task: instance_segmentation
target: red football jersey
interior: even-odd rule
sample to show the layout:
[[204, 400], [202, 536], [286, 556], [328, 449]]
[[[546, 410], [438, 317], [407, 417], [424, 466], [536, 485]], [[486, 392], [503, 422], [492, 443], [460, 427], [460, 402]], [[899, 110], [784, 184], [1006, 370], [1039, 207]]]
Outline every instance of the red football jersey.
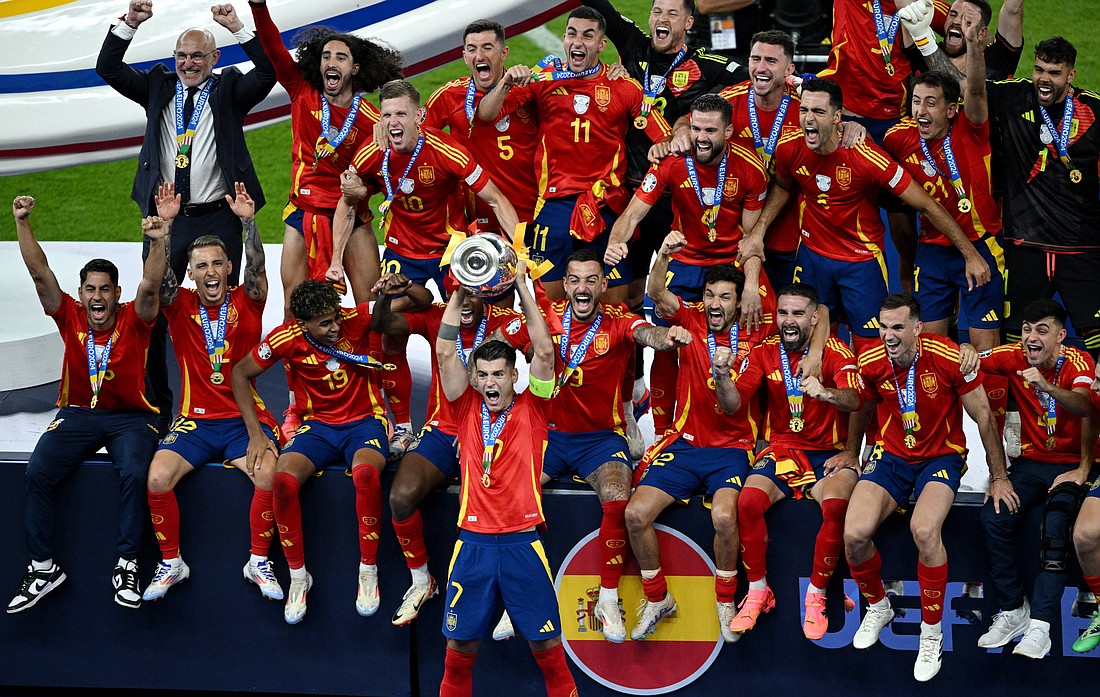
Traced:
[[[538, 195], [538, 180], [535, 167], [535, 157], [539, 139], [539, 121], [535, 109], [525, 106], [490, 123], [468, 118], [465, 109], [466, 94], [471, 78], [467, 76], [452, 81], [436, 90], [425, 103], [427, 114], [423, 126], [439, 129], [448, 128], [451, 136], [467, 147], [512, 204], [520, 221], [531, 222]], [[497, 223], [491, 207], [474, 196], [474, 212], [481, 222], [495, 229]], [[476, 90], [474, 108], [485, 94], [484, 90]]]
[[[373, 140], [373, 127], [381, 120], [378, 108], [363, 96], [354, 123], [345, 138], [335, 152], [318, 160], [315, 147], [321, 142], [322, 96], [303, 76], [296, 62], [285, 47], [278, 29], [272, 20], [267, 5], [252, 5], [257, 34], [266, 54], [272, 62], [279, 82], [290, 96], [292, 129], [292, 167], [290, 201], [295, 207], [315, 213], [333, 214], [341, 196], [339, 176], [347, 167], [356, 151]], [[340, 132], [350, 108], [330, 105], [330, 129]]]
[[[774, 173], [774, 161], [770, 158], [765, 163], [763, 151], [757, 150], [753, 136], [748, 108], [748, 92], [751, 88], [751, 83], [747, 81], [724, 89], [718, 94], [731, 103], [733, 111], [731, 122], [734, 128], [733, 136], [760, 157], [769, 174]], [[788, 253], [796, 251], [800, 237], [799, 221], [801, 205], [801, 196], [792, 198], [769, 227], [765, 239], [767, 249]], [[791, 130], [800, 131], [799, 116], [800, 100], [795, 89], [787, 87], [786, 93], [791, 97], [783, 120], [782, 135]], [[756, 106], [761, 139], [766, 143], [779, 111], [765, 111]]]
[[[601, 303], [602, 318], [599, 330], [594, 336], [582, 360], [551, 402], [550, 427], [562, 432], [585, 432], [612, 430], [622, 434], [625, 426], [625, 417], [623, 409], [623, 381], [628, 366], [634, 359], [636, 345], [633, 338], [634, 331], [641, 326], [651, 326], [645, 319], [630, 312], [626, 305]], [[562, 360], [560, 348], [563, 341], [568, 341], [567, 359], [571, 357], [593, 322], [572, 321], [568, 340], [564, 336], [562, 318], [569, 301], [560, 300], [552, 303], [545, 313], [555, 342], [555, 373], [560, 378], [564, 373], [567, 363]]]
[[[160, 412], [146, 397], [145, 389], [146, 356], [153, 324], [139, 318], [132, 302], [117, 306], [115, 327], [109, 332], [105, 331], [93, 336], [97, 361], [101, 361], [108, 339], [112, 344], [104, 377], [97, 401], [96, 409]], [[90, 407], [93, 394], [90, 381], [86, 344], [89, 328], [86, 312], [78, 299], [64, 293], [57, 311], [48, 314], [57, 325], [64, 345], [62, 373], [56, 406]]]
[[889, 454], [913, 464], [948, 455], [966, 456], [967, 450], [962, 424], [962, 410], [961, 397], [981, 386], [981, 373], [965, 376], [960, 373], [958, 347], [945, 337], [919, 336], [919, 354], [916, 359], [915, 381], [917, 424], [913, 434], [917, 443], [913, 449], [904, 446], [905, 434], [898, 397], [898, 389], [906, 390], [909, 369], [894, 366], [886, 354], [885, 346], [881, 344], [859, 355], [859, 368], [864, 398], [877, 403], [877, 434], [868, 434], [868, 441], [881, 443]]
[[[873, 119], [897, 119], [904, 111], [906, 81], [913, 69], [903, 51], [902, 27], [899, 21], [896, 34], [890, 46], [889, 54], [892, 71], [887, 68], [880, 48], [872, 4], [872, 0], [835, 0], [833, 7], [832, 49], [827, 68], [818, 75], [832, 79], [841, 85], [845, 107], [854, 113]], [[932, 27], [941, 34], [951, 4], [943, 0], [935, 0]], [[882, 18], [887, 28], [898, 11], [894, 0], [880, 0]]]
[[[602, 66], [600, 72], [593, 77], [530, 83], [526, 87], [512, 89], [506, 98], [501, 114], [511, 114], [529, 102], [536, 107], [540, 124], [540, 136], [536, 159], [536, 170], [540, 185], [540, 196], [544, 199], [559, 198], [588, 191], [600, 178], [613, 185], [622, 185], [627, 165], [626, 134], [640, 112], [643, 96], [641, 85], [631, 78], [608, 79], [606, 66]], [[649, 114], [645, 131], [654, 143], [670, 135], [670, 128], [659, 112], [653, 109]]]
[[[289, 385], [295, 395], [304, 420], [312, 419], [326, 424], [341, 425], [372, 417], [384, 419], [386, 411], [381, 387], [382, 381], [381, 371], [352, 362], [341, 361], [316, 348], [303, 336], [304, 330], [295, 320], [279, 326], [251, 351], [253, 358], [265, 370], [282, 360], [286, 366]], [[369, 304], [361, 304], [353, 308], [341, 308], [342, 323], [335, 348], [348, 353], [365, 354], [369, 353], [371, 337]]]
[[[1056, 405], [1056, 415], [1053, 450], [1047, 447], [1047, 411], [1045, 395], [1042, 405], [1033, 386], [1016, 373], [1030, 367], [1019, 343], [998, 346], [981, 357], [981, 369], [985, 373], [1007, 377], [1011, 391], [1018, 405], [1021, 418], [1021, 456], [1037, 461], [1068, 464], [1080, 462], [1081, 418], [1060, 405]], [[1089, 355], [1072, 346], [1064, 346], [1063, 355], [1065, 359], [1055, 380], [1055, 370], [1041, 371], [1045, 379], [1066, 390], [1082, 387], [1088, 389], [1094, 377], [1095, 364]]]
[[[228, 289], [230, 304], [228, 308], [225, 336], [225, 351], [222, 358], [221, 372], [224, 377], [222, 384], [213, 384], [210, 379], [213, 369], [207, 350], [199, 313], [205, 311], [213, 329], [217, 324], [220, 307], [209, 308], [201, 305], [197, 291], [187, 288], [179, 288], [176, 300], [170, 305], [160, 308], [166, 317], [180, 371], [181, 387], [179, 415], [191, 419], [209, 419], [240, 418], [240, 413], [232, 391], [229, 375], [239, 360], [254, 348], [262, 336], [262, 316], [265, 303], [253, 301], [241, 286]], [[260, 420], [272, 426], [276, 424], [253, 385], [253, 397]]]
[[792, 133], [781, 138], [775, 157], [777, 175], [794, 182], [805, 199], [801, 229], [803, 241], [814, 252], [839, 261], [867, 261], [883, 253], [885, 230], [878, 204], [879, 189], [883, 188], [899, 195], [912, 181], [910, 175], [879, 148], [869, 141], [852, 148], [839, 147], [827, 155], [819, 155], [806, 146], [801, 132]]
[[701, 203], [689, 177], [686, 157], [669, 157], [652, 166], [634, 195], [651, 206], [668, 190], [671, 194], [673, 217], [672, 229], [680, 230], [687, 238], [687, 246], [672, 257], [678, 261], [697, 266], [731, 263], [736, 258], [738, 245], [745, 232], [741, 223], [742, 210], [761, 210], [767, 191], [767, 178], [763, 166], [750, 149], [731, 141], [727, 145], [726, 159], [727, 167], [721, 204], [714, 231], [715, 239], [711, 241], [704, 217], [713, 207], [721, 158], [708, 165], [696, 164], [696, 173], [706, 206]]
[[[435, 129], [420, 128], [425, 141], [406, 178], [402, 176], [410, 162], [412, 153], [402, 153], [390, 150], [388, 173], [395, 198], [385, 220], [384, 229], [386, 247], [399, 255], [414, 259], [432, 259], [441, 258], [451, 238], [451, 231], [466, 231], [467, 227], [460, 185], [464, 184], [475, 192], [480, 192], [489, 181], [488, 175], [455, 139]], [[371, 141], [354, 155], [354, 166], [364, 181], [372, 180], [382, 193], [387, 193], [382, 168], [386, 152]]]
[[[431, 383], [428, 398], [426, 422], [438, 430], [449, 435], [456, 435], [457, 429], [451, 403], [445, 399], [440, 381], [438, 361], [434, 350], [440, 325], [446, 305], [442, 303], [436, 303], [424, 311], [405, 313], [410, 333], [422, 336], [427, 340], [431, 349]], [[523, 315], [513, 310], [486, 304], [484, 318], [486, 322], [484, 337], [489, 338], [499, 327], [504, 340], [515, 348], [522, 351], [529, 340]], [[467, 362], [477, 345], [476, 341], [478, 326], [460, 327], [461, 348]]]
[[[788, 402], [780, 355], [782, 347], [779, 336], [772, 336], [753, 348], [739, 369], [736, 384], [743, 400], [751, 400], [764, 385], [767, 404], [764, 439], [773, 444], [804, 450], [839, 450], [844, 448], [847, 440], [849, 415], [824, 402], [803, 396], [801, 418], [805, 427], [797, 434], [789, 428], [792, 415]], [[861, 390], [855, 356], [848, 347], [835, 338], [828, 338], [822, 360], [823, 386], [831, 388]], [[795, 375], [803, 354], [788, 354], [791, 375]]]
[[[496, 441], [490, 475], [490, 487], [482, 483], [484, 451], [481, 416], [482, 396], [472, 387], [468, 387], [452, 404], [453, 413], [459, 416], [458, 436], [461, 476], [458, 527], [475, 533], [496, 534], [515, 532], [542, 524], [544, 520], [541, 502], [541, 481], [544, 452], [548, 438], [547, 417], [549, 400], [538, 397], [527, 390], [517, 395], [502, 431]], [[491, 422], [495, 423], [500, 414], [491, 414]]]
[[[960, 199], [953, 186], [944, 152], [944, 138], [928, 141], [927, 146], [935, 162], [929, 165], [920, 146], [920, 138], [916, 122], [908, 117], [888, 131], [883, 141], [883, 149], [902, 165], [917, 183], [950, 213], [972, 242], [984, 235], [998, 233], [1002, 226], [999, 206], [991, 193], [990, 146], [988, 121], [976, 127], [961, 112], [952, 122], [950, 132], [951, 146], [959, 171], [965, 194], [970, 203], [970, 210], [963, 212], [959, 207]], [[921, 214], [921, 242], [952, 247], [951, 242]]]
[[[691, 333], [692, 343], [679, 349], [679, 370], [674, 427], [686, 441], [697, 447], [754, 449], [758, 437], [761, 413], [759, 399], [747, 400], [735, 415], [727, 415], [719, 404], [715, 389], [708, 343], [709, 330], [702, 303], [684, 304], [682, 299], [679, 310], [667, 319], [671, 324], [684, 327]], [[750, 334], [739, 330], [737, 341], [736, 360], [744, 359], [751, 349], [775, 331], [774, 323], [768, 323]], [[726, 332], [715, 336], [716, 347], [731, 347], [730, 334]], [[730, 377], [737, 378], [737, 368], [732, 368]]]

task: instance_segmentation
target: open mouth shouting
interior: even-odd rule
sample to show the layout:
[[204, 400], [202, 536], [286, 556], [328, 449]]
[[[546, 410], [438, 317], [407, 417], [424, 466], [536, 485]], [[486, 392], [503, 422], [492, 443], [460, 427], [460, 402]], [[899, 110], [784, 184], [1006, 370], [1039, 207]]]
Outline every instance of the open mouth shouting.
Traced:
[[94, 300], [88, 304], [88, 312], [90, 319], [93, 324], [100, 325], [106, 321], [108, 313], [108, 308], [106, 303], [101, 300]]
[[1036, 91], [1039, 102], [1044, 106], [1048, 106], [1054, 103], [1056, 94], [1054, 88], [1050, 83], [1044, 82], [1036, 83]]
[[497, 386], [485, 386], [483, 393], [484, 401], [491, 411], [498, 411], [502, 404], [501, 396], [501, 392]]
[[344, 78], [340, 71], [335, 68], [329, 68], [324, 71], [323, 76], [324, 88], [327, 95], [336, 95], [340, 93], [344, 82]]
[[490, 63], [486, 61], [479, 61], [474, 64], [474, 72], [476, 76], [478, 84], [482, 86], [488, 86], [492, 80], [492, 67]]
[[654, 27], [653, 34], [653, 38], [657, 44], [663, 44], [667, 43], [671, 35], [671, 29], [666, 23], [659, 23]]
[[1043, 363], [1042, 359], [1045, 348], [1041, 342], [1036, 339], [1031, 341], [1024, 341], [1023, 346], [1024, 352], [1029, 364], [1034, 366]]
[[571, 71], [578, 72], [586, 69], [587, 53], [585, 50], [578, 48], [572, 48], [569, 53], [568, 58], [568, 66]]
[[726, 317], [720, 306], [706, 308], [706, 316], [708, 327], [711, 331], [717, 331], [723, 328], [726, 323]]
[[932, 137], [934, 132], [934, 124], [931, 118], [924, 115], [920, 115], [915, 118], [920, 136], [925, 139], [928, 139]]
[[790, 351], [800, 348], [803, 341], [803, 334], [801, 329], [798, 324], [793, 322], [784, 324], [780, 330], [781, 341], [785, 350]]
[[574, 315], [579, 319], [587, 319], [595, 313], [596, 305], [593, 294], [583, 291], [573, 294], [570, 303], [572, 307]]
[[819, 148], [822, 142], [822, 136], [816, 124], [812, 123], [804, 123], [802, 127], [807, 146], [811, 149], [815, 149]]

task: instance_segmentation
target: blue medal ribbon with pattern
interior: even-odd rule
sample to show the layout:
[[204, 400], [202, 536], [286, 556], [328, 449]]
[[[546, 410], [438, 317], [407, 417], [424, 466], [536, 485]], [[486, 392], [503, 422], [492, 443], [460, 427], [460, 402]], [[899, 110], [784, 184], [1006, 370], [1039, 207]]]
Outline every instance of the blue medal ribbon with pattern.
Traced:
[[1063, 113], [1062, 124], [1060, 131], [1056, 128], [1047, 110], [1039, 106], [1037, 110], [1039, 111], [1044, 123], [1057, 147], [1059, 158], [1070, 171], [1070, 178], [1073, 183], [1078, 183], [1082, 180], [1080, 170], [1075, 169], [1069, 156], [1068, 151], [1073, 116], [1075, 108], [1072, 90], [1066, 97]]
[[[1041, 407], [1045, 407], [1046, 411], [1045, 425], [1047, 436], [1046, 445], [1047, 449], [1052, 450], [1056, 444], [1055, 435], [1057, 420], [1057, 401], [1052, 395], [1044, 393], [1036, 387], [1034, 387], [1035, 393]], [[1050, 383], [1056, 386], [1060, 372], [1066, 359], [1063, 346], [1057, 359], [1053, 377]]]
[[90, 406], [92, 410], [96, 408], [99, 393], [106, 375], [113, 343], [113, 330], [104, 348], [101, 356], [97, 361], [93, 331], [89, 325], [86, 340], [86, 351], [92, 395]]
[[177, 149], [180, 154], [187, 154], [189, 150], [196, 132], [200, 118], [208, 100], [212, 87], [218, 78], [212, 75], [196, 97], [194, 108], [191, 118], [185, 127], [183, 120], [185, 97], [185, 89], [180, 81], [176, 82], [174, 102], [174, 117], [177, 141]]
[[481, 429], [484, 449], [482, 461], [483, 471], [481, 482], [487, 489], [491, 483], [490, 477], [491, 469], [494, 458], [495, 445], [505, 426], [510, 412], [516, 402], [513, 396], [513, 401], [499, 414], [495, 422], [491, 422], [491, 416], [486, 404], [482, 401], [481, 408]]
[[341, 145], [350, 132], [357, 116], [362, 98], [360, 94], [355, 94], [346, 117], [339, 132], [333, 138], [329, 137], [331, 127], [330, 123], [331, 117], [329, 102], [326, 98], [321, 97], [321, 133], [320, 140], [316, 148], [316, 159], [321, 159], [330, 155]]
[[357, 364], [364, 367], [375, 369], [384, 369], [385, 365], [376, 359], [366, 354], [357, 354], [340, 350], [334, 347], [321, 344], [314, 339], [308, 332], [303, 329], [302, 334], [303, 338], [315, 349], [327, 355], [340, 361]]
[[872, 9], [876, 30], [877, 39], [881, 54], [885, 63], [887, 74], [893, 77], [895, 70], [891, 62], [892, 47], [899, 27], [900, 17], [895, 13], [888, 26], [886, 22], [882, 10], [880, 0], [872, 0]]
[[[918, 343], [913, 362], [909, 368], [906, 383], [906, 388], [903, 393], [895, 373], [891, 375], [895, 386], [900, 409], [903, 426], [905, 433], [905, 446], [910, 449], [914, 448], [916, 444], [914, 433], [917, 421], [915, 380], [916, 368], [920, 352], [920, 348]], [[893, 367], [893, 361], [890, 366]]]
[[570, 343], [572, 319], [572, 311], [571, 306], [567, 305], [562, 317], [563, 334], [559, 343], [559, 349], [561, 360], [567, 364], [558, 381], [558, 388], [566, 384], [573, 373], [583, 360], [588, 349], [602, 325], [603, 313], [599, 312], [589, 327], [577, 348], [569, 356], [568, 351]]
[[[656, 101], [657, 96], [664, 89], [668, 75], [683, 61], [687, 54], [686, 48], [682, 48], [673, 59], [669, 67], [662, 76], [654, 89], [650, 83], [650, 76], [649, 67], [652, 61], [647, 61], [642, 85], [643, 89], [643, 101], [640, 109], [641, 117], [647, 117]], [[650, 58], [652, 54], [652, 49], [650, 49]]]
[[[804, 426], [802, 415], [804, 408], [804, 394], [797, 379], [792, 372], [788, 355], [784, 347], [780, 344], [779, 351], [782, 371], [789, 409], [791, 414], [789, 424], [791, 431], [797, 433], [803, 430]], [[808, 345], [802, 356], [804, 360], [809, 350]]]
[[[384, 228], [384, 223], [395, 196], [395, 192], [389, 174], [389, 160], [393, 148], [388, 148], [385, 153], [382, 164], [382, 177], [386, 192], [386, 198], [378, 207], [379, 213], [383, 216], [379, 226]], [[420, 135], [407, 165], [399, 181], [398, 186], [408, 177], [420, 153], [426, 138]]]
[[225, 340], [228, 312], [230, 301], [228, 291], [219, 309], [217, 323], [212, 327], [206, 307], [200, 304], [198, 311], [199, 318], [203, 331], [204, 339], [213, 372], [210, 379], [215, 384], [221, 384], [224, 380], [221, 371], [225, 349]]
[[944, 174], [935, 161], [925, 139], [919, 136], [918, 138], [922, 153], [937, 174], [950, 179], [953, 187], [960, 201], [959, 207], [964, 213], [969, 211], [969, 205], [964, 206], [963, 201], [967, 200], [965, 189], [962, 182], [961, 175], [951, 144], [951, 127], [943, 139], [943, 148], [944, 158], [948, 168], [949, 174]]
[[[737, 321], [734, 321], [729, 331], [729, 338], [730, 348], [733, 354], [735, 360], [739, 351], [739, 325]], [[708, 354], [712, 364], [714, 355], [717, 349], [717, 343], [715, 333], [708, 331], [707, 343], [708, 349]], [[717, 379], [718, 375], [712, 367], [712, 377]]]
[[538, 81], [549, 81], [582, 78], [595, 74], [600, 71], [603, 66], [599, 63], [580, 72], [574, 72], [565, 68], [562, 60], [551, 54], [541, 58], [533, 70], [532, 78]]
[[716, 186], [714, 192], [712, 203], [709, 207], [705, 201], [704, 193], [701, 187], [693, 155], [686, 156], [684, 160], [687, 170], [689, 180], [704, 211], [702, 222], [708, 226], [708, 238], [713, 242], [716, 236], [715, 232], [716, 222], [722, 202], [725, 184], [729, 153], [727, 148], [719, 165]]
[[[483, 317], [476, 331], [473, 345], [470, 351], [474, 350], [483, 343], [487, 329], [488, 314], [486, 313]], [[456, 348], [456, 352], [462, 361], [463, 365], [468, 368], [467, 359], [464, 350], [460, 329], [459, 333], [455, 340]]]
[[747, 94], [750, 125], [756, 151], [761, 158], [767, 170], [776, 149], [790, 101], [790, 95], [785, 92], [778, 107], [766, 144], [761, 134], [757, 110], [755, 104], [754, 90], [750, 87]]

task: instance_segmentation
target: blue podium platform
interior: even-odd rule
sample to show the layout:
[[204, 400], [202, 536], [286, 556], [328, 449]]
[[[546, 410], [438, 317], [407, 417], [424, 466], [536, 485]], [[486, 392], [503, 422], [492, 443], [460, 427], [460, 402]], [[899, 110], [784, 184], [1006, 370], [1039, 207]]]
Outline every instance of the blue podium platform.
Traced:
[[[182, 549], [193, 575], [162, 600], [131, 611], [113, 603], [110, 578], [115, 558], [116, 478], [110, 466], [93, 462], [85, 465], [60, 489], [56, 557], [69, 579], [36, 607], [16, 615], [0, 615], [0, 692], [18, 686], [355, 695], [436, 695], [443, 670], [442, 604], [440, 597], [428, 602], [415, 627], [395, 628], [389, 620], [408, 584], [408, 574], [386, 512], [379, 560], [382, 606], [376, 617], [360, 618], [354, 608], [358, 555], [352, 483], [342, 470], [328, 470], [302, 487], [307, 564], [315, 580], [306, 617], [298, 626], [284, 624], [281, 603], [266, 601], [241, 576], [248, 553], [247, 511], [252, 486], [239, 471], [205, 466], [179, 484]], [[911, 679], [918, 625], [915, 552], [905, 518], [890, 519], [878, 537], [884, 556], [884, 576], [905, 581], [907, 597], [895, 600], [909, 611], [883, 633], [883, 642], [863, 652], [849, 646], [860, 615], [840, 610], [839, 572], [831, 592], [830, 615], [840, 627], [815, 644], [800, 634], [801, 599], [820, 515], [813, 502], [783, 502], [770, 511], [769, 575], [778, 606], [737, 644], [722, 646], [711, 666], [677, 694], [797, 694], [812, 685], [815, 692], [883, 691], [898, 696], [949, 692], [984, 695], [1079, 691], [1099, 652], [1079, 658], [1068, 647], [1087, 622], [1070, 614], [1077, 578], [1069, 576], [1060, 625], [1052, 628], [1053, 654], [1040, 662], [975, 647], [995, 609], [991, 599], [959, 598], [963, 581], [984, 581], [976, 505], [957, 504], [948, 519], [945, 536], [950, 558], [950, 582], [944, 623], [947, 636], [942, 674], [925, 686]], [[475, 669], [476, 695], [542, 695], [542, 678], [523, 640], [486, 641]], [[552, 570], [556, 571], [578, 540], [599, 527], [600, 511], [587, 489], [564, 486], [547, 489], [544, 501], [550, 527], [544, 538]], [[15, 592], [25, 564], [21, 496], [24, 462], [0, 461], [0, 487], [7, 503], [0, 507], [0, 598]], [[423, 509], [433, 575], [443, 584], [453, 543], [458, 502], [454, 491], [432, 493]], [[681, 532], [709, 554], [713, 535], [708, 512], [695, 499], [691, 506], [671, 508], [659, 522]], [[666, 649], [659, 640], [630, 648], [643, 670], [661, 672]], [[582, 695], [617, 694], [571, 664]], [[140, 561], [142, 582], [147, 584], [158, 556], [150, 530]], [[286, 587], [287, 566], [276, 548], [277, 574]], [[985, 621], [972, 625], [964, 618], [967, 610], [980, 610]], [[1029, 575], [1037, 565], [1037, 554], [1020, 557]], [[632, 607], [627, 608], [627, 626], [633, 623]], [[382, 477], [388, 492], [392, 471]], [[850, 579], [845, 590], [857, 596]]]

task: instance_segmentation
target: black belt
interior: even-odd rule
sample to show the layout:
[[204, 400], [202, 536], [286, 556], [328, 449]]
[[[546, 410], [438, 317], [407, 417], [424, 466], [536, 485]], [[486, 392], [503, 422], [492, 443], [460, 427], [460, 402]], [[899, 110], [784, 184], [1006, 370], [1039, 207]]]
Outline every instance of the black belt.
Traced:
[[189, 204], [182, 206], [181, 214], [185, 216], [195, 218], [204, 216], [226, 208], [229, 204], [223, 199], [219, 199], [205, 203], [195, 204]]

